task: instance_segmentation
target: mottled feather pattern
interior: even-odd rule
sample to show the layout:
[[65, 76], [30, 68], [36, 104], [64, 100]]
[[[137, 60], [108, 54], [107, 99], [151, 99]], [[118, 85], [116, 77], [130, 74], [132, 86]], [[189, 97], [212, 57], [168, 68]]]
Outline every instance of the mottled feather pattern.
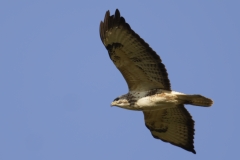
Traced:
[[[126, 23], [124, 18], [120, 16], [119, 10], [116, 10], [115, 15], [110, 16], [109, 10], [106, 14], [104, 21], [100, 23], [100, 36], [103, 43], [107, 49], [112, 48], [112, 49], [109, 53], [110, 57], [123, 75], [129, 85], [136, 85], [133, 87], [129, 86], [129, 89], [132, 90], [136, 89], [136, 91], [140, 84], [142, 88], [143, 86], [138, 79], [144, 80], [146, 84], [150, 84], [144, 86], [146, 90], [156, 88], [160, 88], [168, 90], [171, 90], [170, 83], [167, 72], [164, 65], [161, 61], [160, 57], [149, 46], [141, 37], [132, 30], [130, 26]], [[116, 63], [116, 59], [114, 59], [114, 54], [118, 51], [116, 46], [117, 43], [120, 51], [121, 49], [121, 54], [116, 55], [121, 59], [118, 59], [126, 62], [130, 61], [135, 65], [130, 67], [126, 64], [122, 64], [120, 68]], [[131, 79], [134, 83], [130, 81], [128, 77], [124, 76], [123, 72], [126, 73], [131, 73], [132, 76]], [[135, 71], [132, 75], [131, 69]], [[142, 72], [139, 74], [135, 72]], [[139, 79], [138, 76], [142, 76]]]
[[110, 15], [109, 11], [106, 12], [104, 21], [100, 22], [100, 37], [108, 52], [110, 58], [121, 73], [128, 84], [129, 91], [127, 94], [117, 97], [111, 104], [111, 106], [117, 106], [121, 108], [138, 111], [143, 111], [145, 120], [145, 125], [150, 131], [153, 137], [182, 148], [195, 154], [196, 152], [194, 148], [194, 122], [191, 116], [184, 107], [184, 104], [188, 104], [208, 107], [212, 105], [213, 101], [210, 99], [200, 95], [193, 95], [185, 94], [180, 92], [172, 91], [170, 83], [166, 69], [160, 58], [140, 36], [133, 31], [130, 26], [120, 14], [119, 10], [117, 9], [114, 15]]
[[156, 111], [144, 111], [144, 115], [146, 127], [150, 130], [154, 138], [160, 139], [165, 142], [168, 142], [174, 145], [179, 146], [185, 149], [194, 153], [196, 153], [194, 149], [193, 143], [194, 135], [194, 121], [193, 121], [191, 116], [188, 112], [184, 107], [183, 105], [177, 107]]

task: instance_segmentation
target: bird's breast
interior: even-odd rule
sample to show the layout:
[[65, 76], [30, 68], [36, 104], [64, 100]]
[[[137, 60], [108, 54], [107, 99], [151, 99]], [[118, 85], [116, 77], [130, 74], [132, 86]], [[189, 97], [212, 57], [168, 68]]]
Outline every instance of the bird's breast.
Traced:
[[146, 110], [159, 109], [167, 108], [176, 106], [177, 103], [176, 96], [173, 95], [173, 96], [167, 94], [161, 93], [163, 94], [158, 94], [150, 96], [143, 97], [138, 99], [136, 103], [136, 106], [142, 109], [142, 110]]

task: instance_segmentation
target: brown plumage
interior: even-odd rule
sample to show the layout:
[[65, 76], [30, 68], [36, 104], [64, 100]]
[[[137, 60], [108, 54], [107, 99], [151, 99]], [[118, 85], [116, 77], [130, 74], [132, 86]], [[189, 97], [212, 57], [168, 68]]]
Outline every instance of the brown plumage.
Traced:
[[109, 54], [110, 58], [121, 73], [128, 84], [129, 93], [116, 98], [111, 104], [112, 106], [116, 106], [127, 109], [134, 110], [143, 111], [146, 126], [150, 131], [154, 138], [160, 139], [165, 142], [168, 142], [174, 145], [182, 148], [195, 154], [196, 152], [193, 145], [194, 133], [194, 122], [191, 116], [184, 107], [184, 104], [188, 104], [207, 107], [212, 105], [213, 101], [212, 100], [200, 95], [189, 95], [178, 92], [172, 91], [170, 83], [166, 69], [160, 58], [140, 36], [134, 32], [124, 18], [120, 16], [119, 10], [117, 9], [114, 15], [110, 15], [110, 11], [107, 11], [104, 20], [100, 24], [100, 37]]
[[167, 90], [171, 90], [170, 83], [167, 72], [164, 65], [161, 61], [160, 57], [149, 46], [141, 37], [132, 30], [128, 23], [126, 23], [124, 18], [120, 16], [119, 10], [117, 9], [114, 15], [110, 16], [110, 12], [107, 11], [103, 22], [100, 23], [100, 36], [102, 41], [109, 53], [110, 58], [123, 75], [128, 85], [129, 91], [136, 90], [148, 90], [158, 88], [166, 89]]
[[196, 152], [194, 149], [193, 143], [194, 133], [194, 121], [193, 121], [191, 116], [188, 112], [184, 107], [185, 106], [181, 105], [175, 108], [164, 109], [156, 111], [143, 111], [144, 115], [145, 123], [146, 127], [151, 131], [153, 137], [159, 139], [160, 139], [165, 142], [168, 142], [172, 144], [180, 147], [196, 154]]

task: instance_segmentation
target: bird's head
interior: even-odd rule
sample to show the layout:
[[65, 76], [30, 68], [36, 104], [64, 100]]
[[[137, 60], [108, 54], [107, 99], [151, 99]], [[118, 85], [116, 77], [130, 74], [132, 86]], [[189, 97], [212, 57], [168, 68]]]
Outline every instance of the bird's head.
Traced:
[[115, 98], [111, 104], [111, 106], [116, 106], [124, 108], [130, 106], [130, 105], [129, 101], [125, 98], [121, 97], [116, 97], [118, 98]]

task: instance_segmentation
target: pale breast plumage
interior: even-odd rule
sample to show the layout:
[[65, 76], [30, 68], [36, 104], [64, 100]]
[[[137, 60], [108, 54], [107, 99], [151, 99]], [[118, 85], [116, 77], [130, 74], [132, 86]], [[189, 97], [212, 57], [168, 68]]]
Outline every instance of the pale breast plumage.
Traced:
[[212, 100], [200, 95], [189, 95], [178, 92], [171, 91], [170, 83], [166, 69], [160, 58], [139, 35], [134, 32], [124, 18], [120, 16], [119, 10], [117, 9], [114, 15], [109, 16], [111, 12], [107, 11], [103, 22], [100, 23], [100, 37], [109, 54], [110, 58], [121, 73], [128, 84], [129, 93], [118, 97], [113, 101], [111, 105], [120, 107], [126, 109], [143, 111], [146, 126], [150, 131], [154, 138], [160, 139], [165, 142], [168, 142], [174, 145], [182, 148], [193, 153], [196, 153], [193, 143], [194, 135], [194, 122], [191, 116], [185, 108], [183, 104], [189, 104], [199, 106], [209, 107], [213, 104]]

